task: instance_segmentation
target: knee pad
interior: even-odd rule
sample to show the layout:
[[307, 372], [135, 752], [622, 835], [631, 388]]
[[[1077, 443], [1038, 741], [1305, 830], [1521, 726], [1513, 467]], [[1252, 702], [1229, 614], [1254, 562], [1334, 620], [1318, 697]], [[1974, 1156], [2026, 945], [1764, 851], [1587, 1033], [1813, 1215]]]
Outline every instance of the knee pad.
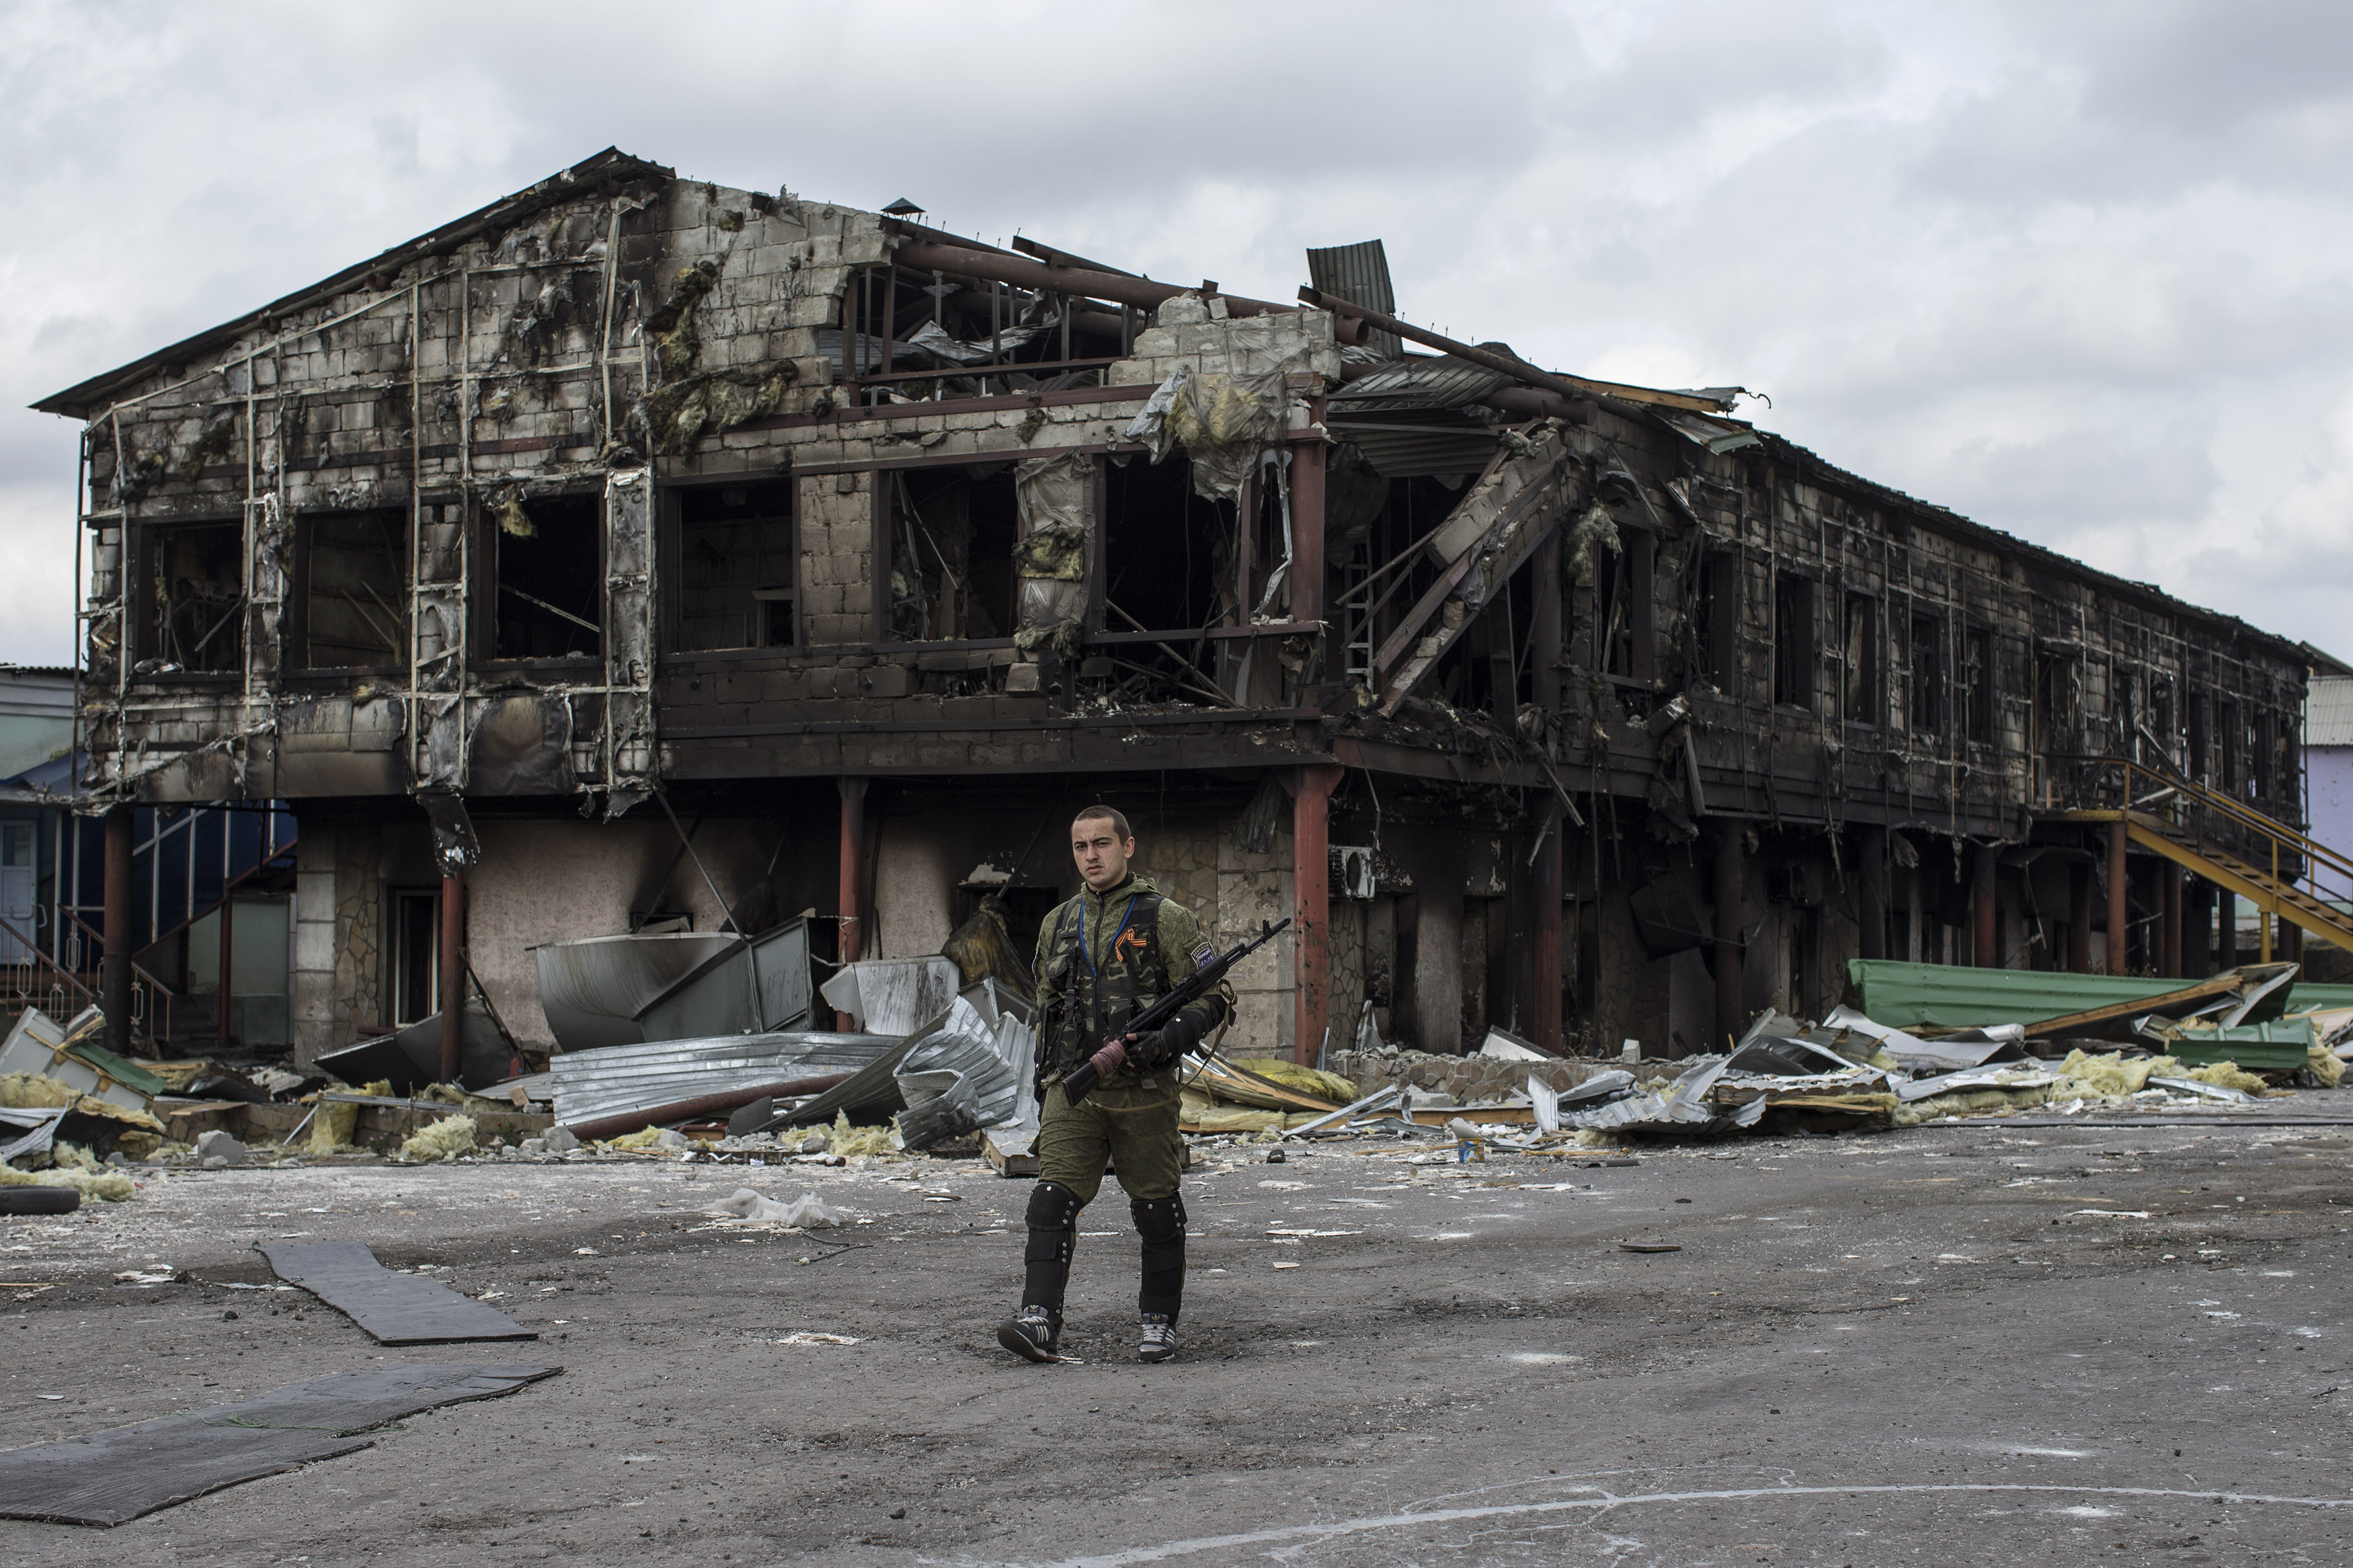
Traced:
[[1139, 1236], [1147, 1246], [1180, 1240], [1186, 1235], [1187, 1215], [1180, 1194], [1173, 1194], [1163, 1199], [1131, 1199], [1132, 1217]]
[[1083, 1205], [1075, 1193], [1055, 1181], [1039, 1181], [1034, 1184], [1025, 1218], [1030, 1236], [1027, 1256], [1030, 1261], [1069, 1261], [1074, 1240], [1074, 1222]]

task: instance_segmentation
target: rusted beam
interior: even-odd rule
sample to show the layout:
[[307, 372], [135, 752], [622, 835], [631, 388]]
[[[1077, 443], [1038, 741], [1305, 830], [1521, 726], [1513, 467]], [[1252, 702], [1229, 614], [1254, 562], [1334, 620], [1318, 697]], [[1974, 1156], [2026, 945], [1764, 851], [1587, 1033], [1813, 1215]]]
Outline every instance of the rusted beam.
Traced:
[[[1151, 308], [1188, 290], [1184, 286], [1084, 268], [1062, 267], [1001, 253], [966, 249], [933, 241], [911, 238], [902, 242], [893, 258], [900, 265], [1006, 282], [1013, 286]], [[1231, 316], [1294, 312], [1297, 307], [1220, 293]]]
[[1303, 1064], [1316, 1065], [1329, 1024], [1329, 795], [1344, 775], [1343, 768], [1331, 764], [1314, 764], [1300, 768], [1293, 794], [1294, 907], [1293, 915], [1294, 1059]]
[[1550, 390], [1565, 398], [1577, 399], [1600, 395], [1708, 414], [1731, 413], [1732, 403], [1692, 394], [1590, 380], [1544, 371], [1514, 355], [1459, 342], [1330, 294], [1303, 286], [1300, 300], [1314, 307], [1363, 321], [1375, 327], [1490, 369], [1535, 387]]
[[2107, 868], [2108, 903], [2106, 934], [2106, 972], [2113, 975], [2123, 975], [2128, 970], [2127, 943], [2129, 926], [2126, 874], [2127, 825], [2122, 815], [2110, 824]]
[[464, 883], [460, 874], [447, 871], [443, 877], [438, 938], [439, 1081], [451, 1084], [459, 1080], [462, 1053], [465, 965], [462, 955]]

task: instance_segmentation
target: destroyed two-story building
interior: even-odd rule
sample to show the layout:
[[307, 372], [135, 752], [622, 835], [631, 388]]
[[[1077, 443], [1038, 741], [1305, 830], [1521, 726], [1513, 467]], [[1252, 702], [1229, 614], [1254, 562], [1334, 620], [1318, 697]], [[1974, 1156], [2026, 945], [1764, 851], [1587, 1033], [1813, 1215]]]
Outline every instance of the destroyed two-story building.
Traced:
[[1297, 924], [1240, 973], [1250, 1045], [1310, 1056], [1363, 1035], [1452, 1052], [1500, 1026], [1551, 1048], [1699, 1050], [1766, 1003], [1805, 1014], [1835, 1001], [1850, 956], [2044, 968], [2211, 964], [2214, 907], [2138, 848], [2070, 816], [2097, 756], [2158, 762], [2293, 826], [2306, 654], [2297, 646], [1865, 481], [1734, 416], [1737, 389], [1661, 392], [1545, 373], [1498, 342], [1456, 344], [1397, 321], [1377, 242], [1309, 253], [1312, 286], [1276, 302], [1144, 277], [1026, 240], [1008, 250], [929, 228], [905, 202], [884, 213], [705, 184], [612, 151], [285, 298], [40, 402], [82, 423], [79, 721], [85, 809], [280, 800], [297, 814], [292, 1029], [304, 1057], [454, 1004], [467, 968], [525, 1046], [548, 1046], [532, 950], [555, 940], [661, 928], [757, 931], [808, 910], [818, 959], [929, 953], [986, 906], [1024, 943], [1075, 881], [1061, 836], [1075, 808], [1100, 799], [1130, 816], [1146, 869], [1227, 942], [1288, 914]]

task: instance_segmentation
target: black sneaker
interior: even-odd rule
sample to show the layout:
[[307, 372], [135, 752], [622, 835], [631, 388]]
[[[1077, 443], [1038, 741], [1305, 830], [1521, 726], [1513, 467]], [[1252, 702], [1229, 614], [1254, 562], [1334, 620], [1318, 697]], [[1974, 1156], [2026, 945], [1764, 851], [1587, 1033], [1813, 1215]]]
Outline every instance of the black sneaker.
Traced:
[[1035, 1363], [1059, 1362], [1060, 1315], [1044, 1306], [1024, 1306], [1016, 1317], [1002, 1323], [997, 1331], [998, 1343], [1008, 1350]]
[[1173, 1359], [1178, 1351], [1178, 1336], [1175, 1321], [1166, 1314], [1146, 1313], [1141, 1316], [1139, 1358], [1147, 1363], [1159, 1363]]

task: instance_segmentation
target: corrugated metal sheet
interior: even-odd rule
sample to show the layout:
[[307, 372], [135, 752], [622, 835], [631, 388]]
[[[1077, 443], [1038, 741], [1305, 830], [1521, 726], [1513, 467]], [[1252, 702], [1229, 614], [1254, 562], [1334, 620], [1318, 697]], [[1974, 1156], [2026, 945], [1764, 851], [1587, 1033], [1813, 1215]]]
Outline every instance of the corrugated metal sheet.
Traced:
[[1478, 402], [1511, 382], [1489, 368], [1449, 356], [1399, 356], [1335, 391], [1327, 400], [1327, 411], [1348, 417], [1375, 413], [1422, 412], [1462, 407]]
[[2353, 746], [2353, 678], [2316, 677], [2308, 682], [2305, 722], [2305, 742], [2306, 746]]
[[896, 1037], [906, 1036], [949, 1007], [963, 984], [962, 973], [954, 961], [936, 954], [921, 957], [860, 961], [844, 966], [821, 988], [823, 999], [838, 1010], [849, 1014], [866, 1030]]
[[1327, 416], [1326, 427], [1334, 437], [1355, 446], [1382, 479], [1398, 479], [1428, 476], [1472, 477], [1482, 471], [1494, 452], [1497, 438], [1492, 427], [1464, 419], [1456, 426], [1440, 424], [1434, 416], [1409, 423], [1342, 419]]
[[[1377, 238], [1348, 246], [1306, 249], [1311, 283], [1320, 292], [1332, 294], [1386, 315], [1395, 315], [1394, 291], [1383, 242]], [[1392, 357], [1402, 352], [1402, 342], [1391, 331], [1368, 328], [1365, 333], [1365, 343]]]
[[862, 1070], [899, 1047], [901, 1041], [883, 1036], [797, 1031], [616, 1046], [582, 1053], [561, 1053], [553, 1058], [549, 1074], [555, 1118], [561, 1123], [575, 1123], [734, 1089], [828, 1073]]

